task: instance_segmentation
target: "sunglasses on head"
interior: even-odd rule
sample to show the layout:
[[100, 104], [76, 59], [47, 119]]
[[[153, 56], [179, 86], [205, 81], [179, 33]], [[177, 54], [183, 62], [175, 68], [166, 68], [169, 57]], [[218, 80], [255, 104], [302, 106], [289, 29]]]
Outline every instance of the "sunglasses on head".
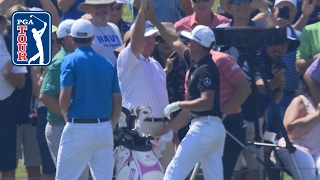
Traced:
[[156, 42], [161, 43], [159, 44], [165, 43], [165, 41], [161, 36], [157, 36], [156, 38]]
[[251, 4], [252, 2], [252, 0], [231, 0], [230, 3], [231, 4], [240, 5], [242, 3], [247, 4]]
[[118, 6], [113, 6], [111, 9], [111, 11], [118, 11], [122, 9], [122, 5]]
[[209, 2], [211, 0], [192, 0], [193, 3], [199, 3], [200, 1], [205, 2]]

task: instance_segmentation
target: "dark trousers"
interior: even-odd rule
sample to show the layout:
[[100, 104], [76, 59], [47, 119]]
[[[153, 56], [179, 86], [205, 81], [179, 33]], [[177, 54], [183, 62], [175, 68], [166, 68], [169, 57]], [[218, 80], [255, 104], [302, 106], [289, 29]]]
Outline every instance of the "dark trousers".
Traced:
[[17, 167], [16, 150], [17, 130], [16, 115], [15, 111], [16, 111], [18, 107], [17, 105], [20, 100], [20, 96], [15, 90], [12, 95], [4, 100], [0, 100], [0, 145], [1, 143], [0, 150], [0, 171], [12, 171], [16, 169]]
[[[224, 179], [231, 179], [238, 158], [243, 148], [232, 138], [227, 134], [226, 136], [224, 150], [223, 158], [222, 159], [223, 163]], [[231, 134], [239, 141], [244, 144], [245, 144], [246, 136], [246, 128], [245, 128], [243, 120], [240, 114], [233, 114], [235, 115], [230, 115], [226, 117], [223, 121], [226, 131], [227, 131]]]

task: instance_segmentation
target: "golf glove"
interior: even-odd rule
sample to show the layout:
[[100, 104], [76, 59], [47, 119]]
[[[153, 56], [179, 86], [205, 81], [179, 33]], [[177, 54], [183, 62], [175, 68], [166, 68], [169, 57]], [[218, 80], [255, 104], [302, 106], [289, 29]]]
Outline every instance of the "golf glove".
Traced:
[[168, 117], [166, 118], [171, 119], [170, 116], [171, 113], [176, 111], [180, 109], [179, 104], [178, 105], [179, 101], [172, 103], [166, 106], [164, 110], [165, 117]]

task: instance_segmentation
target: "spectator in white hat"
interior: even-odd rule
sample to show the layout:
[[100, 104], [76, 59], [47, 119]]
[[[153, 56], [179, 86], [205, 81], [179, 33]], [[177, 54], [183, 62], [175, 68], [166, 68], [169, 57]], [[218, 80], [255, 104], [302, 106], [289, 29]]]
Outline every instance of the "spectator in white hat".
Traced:
[[56, 180], [71, 180], [79, 178], [79, 177], [89, 162], [93, 179], [104, 180], [111, 180], [113, 176], [114, 159], [113, 154], [113, 131], [119, 119], [122, 108], [121, 103], [121, 95], [116, 70], [112, 64], [103, 57], [95, 52], [91, 46], [94, 36], [94, 28], [90, 21], [83, 19], [78, 19], [73, 24], [71, 28], [71, 35], [75, 49], [75, 51], [64, 58], [61, 64], [60, 82], [61, 88], [59, 101], [63, 116], [66, 123], [63, 130], [58, 153], [57, 166], [57, 173]]
[[119, 29], [122, 37], [123, 37], [126, 32], [129, 31], [132, 24], [132, 23], [125, 21], [122, 18], [123, 12], [123, 8], [126, 4], [125, 0], [117, 0], [115, 4], [113, 5], [111, 9], [110, 18], [109, 22], [111, 22], [118, 26]]
[[118, 27], [114, 23], [108, 22], [110, 19], [110, 14], [113, 6], [116, 0], [87, 0], [84, 2], [79, 4], [78, 10], [86, 13], [84, 18], [89, 20], [92, 22], [94, 29], [94, 39], [92, 44], [92, 48], [99, 54], [108, 59], [114, 65], [116, 65], [117, 59], [113, 52], [117, 48], [122, 45], [122, 37]]
[[[163, 128], [168, 119], [169, 118], [164, 117], [163, 110], [168, 103], [168, 93], [166, 87], [166, 74], [159, 62], [154, 59], [155, 58], [150, 57], [152, 54], [156, 45], [156, 38], [159, 33], [149, 21], [146, 22], [146, 18], [144, 10], [141, 5], [135, 24], [133, 24], [130, 31], [131, 35], [130, 44], [123, 49], [118, 56], [117, 72], [118, 72], [120, 86], [123, 97], [122, 106], [128, 109], [135, 109], [142, 105], [148, 106], [152, 109], [152, 113], [144, 121], [143, 125], [140, 126], [140, 120], [137, 121], [137, 128], [144, 134], [151, 134], [151, 135]], [[166, 149], [162, 152], [162, 156], [159, 160], [165, 170], [175, 153], [173, 143], [169, 142], [166, 146]], [[141, 1], [145, 4], [145, 0]]]
[[[63, 128], [65, 124], [59, 104], [60, 86], [60, 75], [61, 63], [64, 57], [74, 51], [74, 48], [72, 43], [72, 39], [70, 35], [70, 31], [73, 24], [75, 20], [70, 19], [66, 19], [59, 24], [57, 32], [56, 32], [59, 44], [61, 44], [61, 48], [60, 50], [53, 59], [47, 70], [46, 74], [43, 80], [40, 92], [40, 100], [44, 103], [48, 110], [46, 118], [47, 122], [45, 130], [45, 134], [47, 143], [53, 160], [55, 165], [57, 164], [57, 158], [59, 145]], [[87, 180], [89, 175], [89, 168], [87, 168], [82, 174], [78, 180]]]

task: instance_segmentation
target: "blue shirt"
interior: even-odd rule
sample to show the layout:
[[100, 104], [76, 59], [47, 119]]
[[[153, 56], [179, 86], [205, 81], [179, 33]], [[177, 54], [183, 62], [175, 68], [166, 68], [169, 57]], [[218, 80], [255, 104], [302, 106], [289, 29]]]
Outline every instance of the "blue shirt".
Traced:
[[81, 16], [85, 14], [85, 13], [80, 11], [77, 9], [79, 4], [85, 1], [86, 0], [75, 0], [74, 4], [69, 8], [66, 12], [62, 13], [62, 20], [69, 19], [73, 19], [75, 20], [81, 18]]
[[120, 19], [117, 25], [118, 29], [119, 28], [121, 35], [123, 35], [128, 31], [129, 31], [132, 25], [132, 23], [125, 21], [122, 19]]
[[119, 89], [118, 79], [115, 67], [105, 58], [96, 53], [91, 47], [79, 47], [72, 53], [66, 56], [62, 61], [60, 79], [61, 89], [63, 88], [72, 86], [71, 106], [68, 112], [68, 117], [85, 119], [102, 118], [107, 118], [111, 117], [112, 103], [112, 94], [116, 93], [120, 93], [120, 87]]
[[[256, 108], [254, 105], [254, 97], [252, 92], [243, 104], [241, 105], [242, 111], [242, 115], [243, 119], [248, 121], [251, 122], [255, 122], [254, 117], [251, 113], [255, 112]], [[264, 117], [263, 116], [269, 103], [269, 98], [267, 94], [260, 94], [258, 90], [257, 93], [257, 97], [258, 113], [258, 118]], [[273, 78], [272, 69], [272, 65], [273, 63], [270, 57], [264, 52], [263, 51], [262, 59], [263, 69], [267, 77], [267, 79], [271, 79]], [[254, 86], [251, 84], [251, 80], [248, 66], [247, 61], [245, 61], [242, 68], [248, 80], [251, 85], [251, 89]], [[262, 79], [260, 74], [257, 68], [255, 74], [255, 79], [256, 81], [260, 79]]]
[[[181, 16], [186, 14], [183, 13], [182, 6], [180, 0], [151, 0], [155, 11], [155, 14], [157, 18], [160, 22], [169, 22], [174, 23], [179, 20], [183, 18], [183, 16]], [[133, 18], [132, 21], [134, 22], [136, 18], [138, 11], [133, 5], [133, 1], [135, 0], [126, 0], [131, 13]]]

